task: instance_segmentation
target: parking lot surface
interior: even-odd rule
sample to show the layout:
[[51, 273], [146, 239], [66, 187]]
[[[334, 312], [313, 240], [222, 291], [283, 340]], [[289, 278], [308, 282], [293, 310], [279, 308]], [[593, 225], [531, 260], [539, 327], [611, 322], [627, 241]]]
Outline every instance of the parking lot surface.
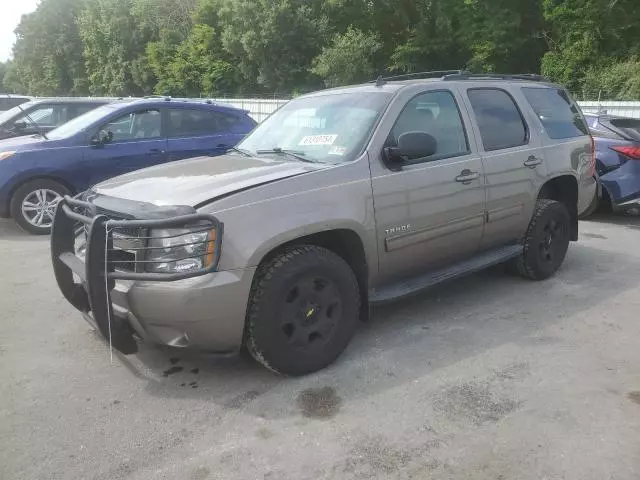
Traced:
[[372, 479], [623, 480], [640, 479], [640, 219], [625, 217], [600, 217], [581, 224], [580, 242], [571, 246], [564, 266], [553, 280], [537, 283], [507, 276], [496, 269], [439, 287], [415, 298], [373, 310], [373, 321], [363, 325], [347, 352], [331, 368], [301, 379], [281, 379], [243, 357], [222, 358], [144, 346], [129, 368], [116, 358], [112, 365], [107, 347], [62, 297], [53, 279], [47, 238], [27, 236], [7, 221], [0, 222], [0, 478], [5, 480], [52, 479], [166, 479], [193, 480], [216, 479]]

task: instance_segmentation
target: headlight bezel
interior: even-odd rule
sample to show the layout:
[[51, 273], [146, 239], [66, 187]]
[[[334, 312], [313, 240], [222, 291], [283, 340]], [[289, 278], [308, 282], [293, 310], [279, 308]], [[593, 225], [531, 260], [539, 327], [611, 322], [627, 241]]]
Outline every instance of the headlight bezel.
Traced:
[[156, 228], [149, 230], [149, 236], [144, 255], [145, 273], [163, 274], [186, 273], [210, 268], [216, 264], [220, 255], [220, 234], [219, 228], [208, 226], [193, 226], [187, 227]]

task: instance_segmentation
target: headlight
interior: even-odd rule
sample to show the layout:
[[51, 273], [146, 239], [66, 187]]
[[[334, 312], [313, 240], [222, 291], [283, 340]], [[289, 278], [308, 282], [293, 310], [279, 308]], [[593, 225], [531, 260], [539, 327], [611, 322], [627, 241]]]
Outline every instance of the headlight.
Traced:
[[209, 267], [213, 264], [216, 256], [216, 241], [217, 233], [215, 229], [203, 231], [194, 231], [184, 229], [159, 229], [151, 230], [146, 259], [148, 261], [146, 271], [156, 273], [178, 273], [191, 271]]
[[13, 151], [7, 151], [3, 152], [0, 152], [0, 160], [3, 160], [9, 158], [15, 154], [17, 152]]

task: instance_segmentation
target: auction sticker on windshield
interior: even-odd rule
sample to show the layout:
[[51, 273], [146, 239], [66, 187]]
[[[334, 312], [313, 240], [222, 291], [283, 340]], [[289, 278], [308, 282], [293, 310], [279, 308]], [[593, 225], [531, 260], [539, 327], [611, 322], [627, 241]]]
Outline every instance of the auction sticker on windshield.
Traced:
[[331, 134], [327, 135], [313, 135], [304, 137], [300, 140], [299, 145], [304, 146], [313, 146], [332, 145], [337, 138], [338, 134]]

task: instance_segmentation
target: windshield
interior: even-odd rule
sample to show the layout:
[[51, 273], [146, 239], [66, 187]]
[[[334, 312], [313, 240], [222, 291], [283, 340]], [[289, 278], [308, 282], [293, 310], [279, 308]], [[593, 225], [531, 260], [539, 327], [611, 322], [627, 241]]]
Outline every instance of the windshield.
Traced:
[[[21, 111], [19, 107], [15, 107], [8, 110], [0, 113], [0, 125], [2, 125], [13, 118], [13, 117], [22, 112]], [[22, 109], [26, 109], [26, 105], [22, 105]]]
[[64, 124], [48, 133], [47, 136], [50, 139], [59, 139], [71, 137], [83, 130], [88, 126], [101, 119], [106, 115], [112, 112], [114, 108], [113, 105], [104, 105], [81, 115]]
[[359, 92], [357, 93], [328, 93], [324, 95], [295, 99], [285, 105], [262, 123], [244, 140], [238, 145], [239, 149], [255, 154], [259, 152], [279, 154], [279, 150], [292, 152], [309, 161], [333, 163], [353, 160], [360, 152], [368, 139], [375, 124], [390, 98], [390, 94], [382, 92]]

